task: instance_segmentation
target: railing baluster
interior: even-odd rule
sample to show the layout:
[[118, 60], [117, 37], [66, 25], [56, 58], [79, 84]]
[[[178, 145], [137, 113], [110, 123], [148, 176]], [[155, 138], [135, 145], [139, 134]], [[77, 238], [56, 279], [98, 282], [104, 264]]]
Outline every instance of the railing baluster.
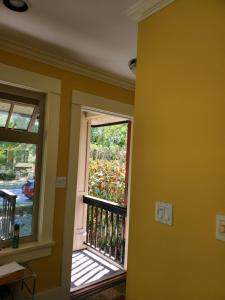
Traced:
[[9, 202], [9, 206], [8, 221], [8, 230], [9, 238], [12, 238], [11, 233], [11, 214], [12, 210], [11, 201]]
[[121, 238], [121, 248], [120, 261], [122, 265], [124, 264], [125, 248], [125, 241], [124, 236], [125, 238], [125, 231], [124, 233], [125, 227], [125, 217], [122, 217], [122, 223]]
[[13, 229], [15, 214], [15, 210], [16, 200], [17, 196], [7, 190], [0, 190], [0, 202], [1, 200], [0, 207], [0, 239], [1, 241], [6, 240], [8, 240], [12, 238]]
[[115, 252], [115, 260], [118, 260], [118, 248], [119, 244], [118, 246], [119, 242], [119, 216], [117, 213], [116, 218], [116, 237]]
[[100, 216], [100, 247], [99, 247], [101, 251], [102, 249], [103, 244], [102, 246], [103, 240], [103, 210], [101, 207]]
[[87, 205], [87, 213], [86, 228], [86, 243], [89, 244], [89, 219], [90, 209], [90, 205]]
[[[2, 219], [3, 211], [1, 206], [0, 209], [0, 241], [2, 238], [2, 228], [3, 230], [2, 225]], [[1, 200], [3, 199], [1, 198], [0, 198]]]
[[108, 211], [106, 211], [105, 214], [105, 242], [104, 249], [104, 253], [107, 253], [107, 249], [108, 239]]
[[98, 235], [97, 237], [98, 233], [98, 209], [99, 208], [95, 207], [95, 248], [97, 248], [97, 241]]
[[1, 216], [1, 239], [3, 239], [4, 224], [3, 223], [4, 208], [4, 200], [2, 197], [2, 201]]
[[93, 209], [94, 211], [93, 206], [91, 206], [91, 215], [90, 230], [90, 244], [93, 245]]
[[6, 225], [7, 235], [7, 239], [9, 239], [9, 220], [10, 222], [9, 215], [10, 205], [10, 201], [7, 201], [7, 208], [6, 215], [7, 213], [6, 218]]
[[119, 263], [124, 265], [125, 243], [125, 221], [127, 209], [119, 204], [104, 200], [89, 196], [84, 196], [82, 201], [88, 205], [87, 212], [87, 239], [86, 241], [87, 245], [108, 256]]
[[4, 216], [5, 208], [4, 210], [5, 201], [3, 197], [2, 202], [3, 200], [2, 205], [2, 231], [1, 238], [4, 239]]
[[111, 214], [111, 220], [110, 224], [111, 222], [110, 227], [110, 241], [109, 254], [111, 258], [112, 253], [112, 249], [113, 235], [114, 224], [114, 220], [112, 219], [114, 219], [114, 215], [112, 211]]
[[13, 232], [15, 219], [16, 205], [16, 200], [17, 196], [15, 195], [13, 198], [12, 206], [11, 221], [11, 236], [13, 236]]
[[6, 216], [5, 218], [6, 214], [6, 200], [7, 199], [3, 198], [3, 239], [7, 238], [6, 237], [6, 218], [5, 220]]
[[7, 201], [7, 213], [6, 211], [7, 215], [6, 220], [7, 236], [7, 240], [8, 239], [10, 238], [9, 227], [10, 217], [9, 219], [10, 205], [10, 201]]

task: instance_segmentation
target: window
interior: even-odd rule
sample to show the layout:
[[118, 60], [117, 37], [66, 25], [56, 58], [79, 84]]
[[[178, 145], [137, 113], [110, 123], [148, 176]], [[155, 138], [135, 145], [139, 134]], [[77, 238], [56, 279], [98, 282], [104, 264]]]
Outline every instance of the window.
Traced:
[[25, 90], [17, 88], [10, 88], [0, 84], [0, 235], [1, 243], [7, 246], [11, 237], [13, 226], [15, 223], [20, 225], [20, 235], [23, 241], [30, 241], [37, 239], [38, 212], [39, 202], [41, 169], [42, 147], [44, 119], [44, 94]]

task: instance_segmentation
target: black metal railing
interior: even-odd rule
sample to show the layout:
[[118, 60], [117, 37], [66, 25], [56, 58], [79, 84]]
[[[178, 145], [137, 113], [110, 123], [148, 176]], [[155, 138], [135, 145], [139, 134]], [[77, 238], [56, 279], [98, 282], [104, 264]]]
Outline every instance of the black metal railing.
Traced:
[[83, 202], [87, 204], [87, 215], [86, 238], [86, 244], [91, 247], [105, 255], [109, 258], [123, 265], [124, 264], [125, 250], [125, 226], [126, 222], [127, 208], [115, 203], [97, 198], [90, 196], [83, 196]]
[[0, 242], [4, 241], [5, 240], [9, 240], [12, 238], [13, 232], [15, 214], [16, 200], [17, 196], [7, 190], [2, 189], [1, 191], [0, 189]]

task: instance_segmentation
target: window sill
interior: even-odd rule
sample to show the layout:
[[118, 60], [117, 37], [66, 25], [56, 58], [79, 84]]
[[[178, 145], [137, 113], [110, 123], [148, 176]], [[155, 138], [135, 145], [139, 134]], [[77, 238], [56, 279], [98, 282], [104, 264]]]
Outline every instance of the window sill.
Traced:
[[53, 241], [46, 241], [44, 242], [34, 242], [22, 244], [17, 248], [16, 249], [10, 248], [5, 248], [1, 250], [0, 251], [0, 264], [2, 264], [7, 263], [12, 261], [23, 262], [28, 262], [28, 261], [48, 256], [50, 256], [52, 252], [52, 248], [55, 244], [55, 242]]

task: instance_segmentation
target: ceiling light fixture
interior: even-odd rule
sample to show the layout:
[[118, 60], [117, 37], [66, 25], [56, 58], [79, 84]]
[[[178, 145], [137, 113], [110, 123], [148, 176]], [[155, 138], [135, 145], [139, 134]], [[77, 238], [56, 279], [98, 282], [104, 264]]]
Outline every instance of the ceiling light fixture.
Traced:
[[13, 11], [20, 12], [24, 12], [28, 10], [29, 6], [29, 5], [27, 0], [3, 0], [3, 4], [9, 9]]
[[131, 59], [128, 63], [129, 69], [130, 69], [132, 73], [136, 74], [136, 68], [137, 62], [137, 58], [135, 58]]

